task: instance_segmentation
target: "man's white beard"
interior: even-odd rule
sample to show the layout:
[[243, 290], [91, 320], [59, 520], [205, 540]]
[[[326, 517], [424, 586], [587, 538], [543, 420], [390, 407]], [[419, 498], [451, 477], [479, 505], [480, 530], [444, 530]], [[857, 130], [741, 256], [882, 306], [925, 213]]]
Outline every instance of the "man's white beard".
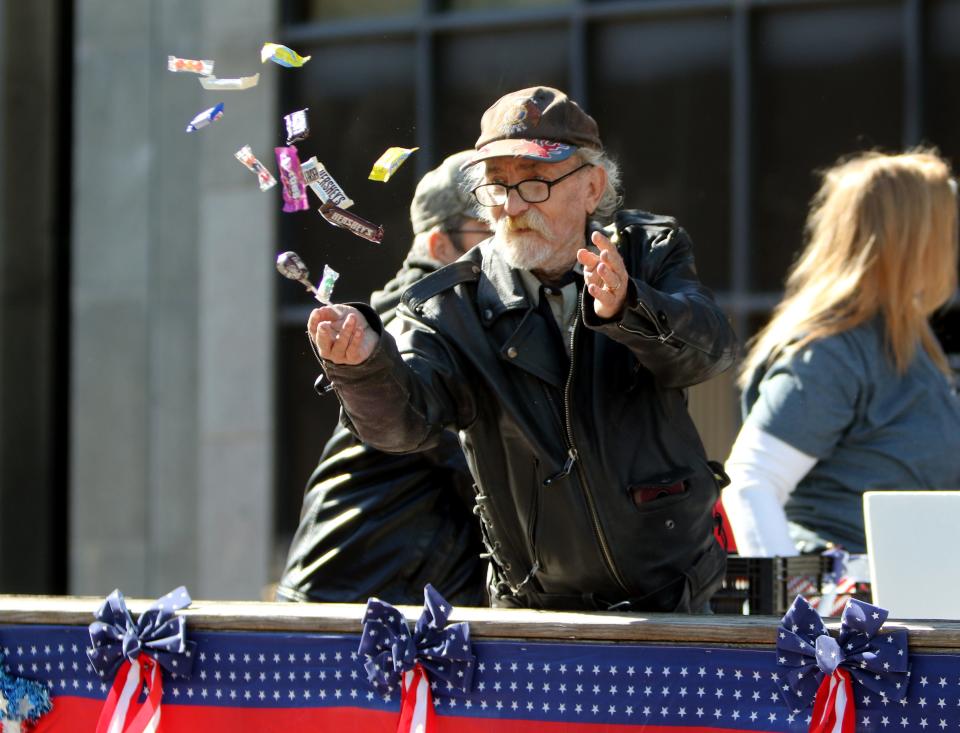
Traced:
[[[503, 216], [496, 224], [494, 243], [507, 264], [514, 268], [523, 270], [559, 274], [569, 269], [576, 255], [566, 252], [567, 247], [558, 243], [543, 217], [538, 212], [530, 210], [518, 217]], [[534, 231], [521, 232], [517, 229], [529, 229]]]

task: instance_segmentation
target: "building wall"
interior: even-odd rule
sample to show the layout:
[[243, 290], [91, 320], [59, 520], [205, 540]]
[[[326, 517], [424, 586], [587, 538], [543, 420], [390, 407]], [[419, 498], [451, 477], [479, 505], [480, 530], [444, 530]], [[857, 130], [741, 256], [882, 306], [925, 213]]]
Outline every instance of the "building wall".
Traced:
[[[256, 598], [267, 581], [273, 483], [273, 209], [232, 153], [248, 143], [266, 160], [275, 136], [275, 68], [260, 68], [259, 47], [274, 34], [276, 7], [258, 0], [195, 3], [185, 0], [78, 1], [76, 7], [72, 212], [70, 423], [70, 593], [103, 594], [118, 586], [130, 595], [155, 596], [185, 582], [195, 597]], [[218, 77], [261, 73], [260, 85], [250, 91], [218, 93], [201, 90], [196, 75], [168, 73], [166, 55], [215, 60]], [[224, 119], [192, 135], [183, 131], [193, 115], [219, 101], [226, 102]]]

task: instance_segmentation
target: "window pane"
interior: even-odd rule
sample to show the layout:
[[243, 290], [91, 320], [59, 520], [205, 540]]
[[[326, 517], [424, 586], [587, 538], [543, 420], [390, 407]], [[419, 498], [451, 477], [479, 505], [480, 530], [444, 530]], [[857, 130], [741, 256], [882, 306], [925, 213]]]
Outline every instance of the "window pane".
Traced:
[[525, 8], [543, 6], [570, 5], [571, 0], [442, 0], [441, 8], [448, 10], [464, 10], [506, 8]]
[[558, 28], [538, 28], [526, 31], [513, 31], [440, 38], [437, 45], [436, 136], [438, 147], [438, 158], [474, 145], [478, 136], [483, 112], [502, 95], [515, 90], [537, 85], [553, 86], [565, 90], [568, 81], [567, 58], [567, 32]]
[[960, 162], [960, 96], [956, 93], [960, 85], [960, 46], [957, 42], [960, 32], [960, 1], [936, 2], [931, 6], [928, 21], [927, 88], [926, 131], [925, 140], [939, 147], [942, 153], [952, 159], [955, 172]]
[[902, 107], [903, 65], [901, 45], [901, 11], [898, 5], [878, 5], [764, 12], [758, 15], [755, 42], [755, 95], [754, 102], [755, 146], [753, 287], [762, 290], [781, 290], [787, 269], [803, 243], [803, 228], [807, 206], [818, 185], [814, 171], [830, 165], [841, 155], [877, 147], [896, 149], [902, 145]]
[[730, 88], [729, 74], [730, 28], [726, 18], [707, 18], [645, 21], [597, 27], [591, 35], [594, 63], [591, 69], [589, 110], [598, 121], [604, 144], [623, 167], [624, 206], [675, 216], [693, 237], [700, 276], [707, 285], [718, 290], [729, 288]]
[[[950, 160], [955, 175], [960, 174], [960, 98], [957, 93], [960, 83], [960, 47], [956, 40], [960, 35], [960, 3], [956, 0], [944, 0], [932, 4], [928, 18], [927, 99], [925, 140], [936, 146]], [[955, 303], [952, 310], [933, 321], [934, 328], [946, 351], [953, 355], [955, 369], [960, 370], [960, 304]]]
[[288, 17], [291, 22], [304, 21], [323, 21], [347, 18], [393, 16], [418, 12], [421, 0], [308, 0], [308, 2], [292, 2], [288, 4]]
[[[384, 243], [377, 245], [328, 224], [317, 212], [320, 201], [308, 191], [311, 208], [306, 212], [280, 213], [280, 193], [275, 189], [279, 222], [279, 248], [298, 251], [311, 272], [313, 283], [319, 280], [325, 263], [340, 273], [334, 296], [336, 301], [367, 300], [371, 291], [382, 286], [398, 269], [412, 241], [408, 210], [416, 180], [416, 162], [409, 159], [387, 184], [367, 180], [372, 164], [388, 146], [412, 147], [415, 143], [414, 50], [410, 41], [379, 42], [297, 49], [314, 57], [308, 65], [283, 76], [281, 111], [277, 118], [277, 145], [284, 145], [285, 133], [280, 115], [309, 106], [310, 137], [297, 144], [301, 159], [316, 155], [356, 204], [349, 210], [385, 227]], [[277, 535], [280, 542], [296, 528], [302, 496], [301, 491], [337, 421], [336, 399], [331, 396], [321, 398], [313, 392], [313, 381], [320, 371], [304, 335], [310, 296], [297, 282], [278, 282], [278, 300], [284, 305], [304, 307], [304, 322], [281, 327], [278, 339], [277, 364]], [[270, 150], [270, 168], [276, 170]]]
[[[311, 211], [279, 214], [282, 246], [299, 252], [317, 281], [326, 262], [341, 274], [336, 286], [336, 300], [366, 299], [371, 289], [381, 285], [394, 274], [411, 243], [409, 204], [416, 181], [415, 162], [409, 159], [387, 183], [367, 180], [373, 162], [390, 146], [412, 147], [415, 143], [414, 50], [411, 41], [382, 42], [366, 44], [335, 45], [303, 50], [313, 55], [312, 61], [292, 74], [284, 74], [283, 113], [309, 106], [310, 137], [297, 145], [302, 160], [316, 155], [356, 204], [349, 210], [385, 228], [385, 240], [379, 246], [327, 223], [317, 212], [320, 202], [310, 191]], [[305, 295], [301, 287], [292, 283], [281, 291], [282, 303], [303, 303]], [[277, 145], [283, 144], [282, 118], [277, 120]]]

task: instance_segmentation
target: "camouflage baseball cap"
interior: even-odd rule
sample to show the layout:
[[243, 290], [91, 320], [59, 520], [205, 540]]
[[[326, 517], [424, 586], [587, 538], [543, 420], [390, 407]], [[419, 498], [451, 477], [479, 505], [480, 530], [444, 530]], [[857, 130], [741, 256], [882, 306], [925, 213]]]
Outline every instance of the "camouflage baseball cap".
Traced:
[[418, 184], [410, 208], [410, 218], [414, 234], [425, 232], [437, 226], [461, 217], [477, 218], [478, 214], [476, 201], [467, 188], [466, 176], [462, 169], [464, 165], [474, 153], [470, 149], [449, 156], [436, 168], [425, 174]]
[[565, 160], [579, 148], [603, 149], [595, 120], [583, 111], [580, 106], [561, 91], [550, 87], [533, 87], [509, 93], [502, 97], [486, 110], [481, 121], [481, 133], [476, 144], [476, 152], [465, 165], [469, 166], [489, 158], [505, 156], [520, 157], [552, 163]]

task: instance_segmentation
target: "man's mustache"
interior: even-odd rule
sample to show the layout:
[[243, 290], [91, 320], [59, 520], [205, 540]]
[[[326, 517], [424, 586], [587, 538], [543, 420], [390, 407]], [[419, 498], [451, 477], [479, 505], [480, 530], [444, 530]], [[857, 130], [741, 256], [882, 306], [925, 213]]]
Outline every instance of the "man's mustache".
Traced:
[[515, 217], [504, 215], [497, 224], [498, 234], [507, 234], [525, 229], [533, 231], [546, 238], [552, 237], [552, 233], [542, 214], [536, 211], [529, 210]]

